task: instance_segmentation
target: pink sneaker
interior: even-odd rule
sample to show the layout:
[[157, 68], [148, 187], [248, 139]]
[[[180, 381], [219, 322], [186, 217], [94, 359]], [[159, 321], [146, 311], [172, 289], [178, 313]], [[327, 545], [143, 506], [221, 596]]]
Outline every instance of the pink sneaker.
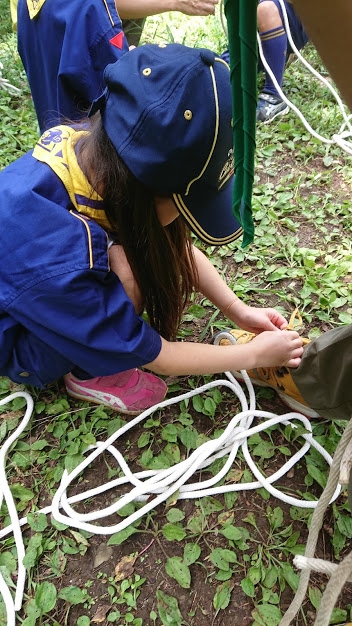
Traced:
[[64, 376], [67, 393], [73, 397], [83, 400], [101, 404], [114, 409], [119, 412], [131, 415], [137, 415], [163, 400], [167, 391], [167, 387], [164, 381], [153, 374], [137, 369], [131, 369], [118, 374], [102, 377], [98, 377], [87, 380], [81, 380], [77, 378], [71, 373]]

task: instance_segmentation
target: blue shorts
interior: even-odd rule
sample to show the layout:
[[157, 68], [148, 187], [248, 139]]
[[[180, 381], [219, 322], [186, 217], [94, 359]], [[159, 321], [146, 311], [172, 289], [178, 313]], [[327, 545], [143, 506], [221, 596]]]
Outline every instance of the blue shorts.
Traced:
[[[292, 39], [297, 49], [301, 50], [309, 40], [308, 36], [304, 29], [304, 28], [291, 3], [284, 0], [284, 3], [287, 14]], [[271, 0], [277, 7], [285, 28], [284, 18], [280, 0]], [[293, 52], [289, 42], [288, 41], [287, 52], [287, 56]], [[261, 2], [265, 0], [260, 0]]]

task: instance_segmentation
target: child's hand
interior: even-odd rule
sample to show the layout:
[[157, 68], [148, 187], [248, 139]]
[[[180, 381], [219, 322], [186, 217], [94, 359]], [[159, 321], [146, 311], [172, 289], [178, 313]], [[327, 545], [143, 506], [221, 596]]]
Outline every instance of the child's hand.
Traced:
[[218, 0], [192, 0], [190, 3], [190, 0], [179, 0], [176, 4], [175, 10], [180, 11], [187, 15], [194, 16], [202, 16], [213, 15], [215, 12], [215, 7], [218, 3]]
[[303, 344], [301, 339], [296, 331], [278, 332], [270, 332], [264, 331], [252, 340], [250, 344], [255, 350], [255, 359], [256, 365], [253, 367], [273, 367], [278, 366], [297, 367], [300, 363], [303, 352]]
[[283, 316], [278, 311], [273, 308], [257, 308], [248, 306], [241, 302], [241, 306], [236, 308], [236, 320], [232, 320], [244, 330], [258, 334], [270, 330], [281, 330], [287, 326], [287, 322]]

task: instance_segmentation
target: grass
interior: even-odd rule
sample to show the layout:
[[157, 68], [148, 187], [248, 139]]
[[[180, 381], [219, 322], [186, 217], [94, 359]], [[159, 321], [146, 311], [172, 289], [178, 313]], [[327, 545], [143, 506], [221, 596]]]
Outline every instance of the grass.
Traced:
[[[12, 448], [7, 464], [7, 475], [20, 515], [29, 515], [25, 533], [27, 580], [25, 602], [17, 620], [25, 626], [69, 624], [114, 623], [125, 626], [238, 623], [256, 626], [278, 625], [285, 604], [297, 585], [297, 575], [292, 566], [293, 555], [303, 550], [311, 513], [298, 507], [287, 507], [261, 489], [248, 495], [235, 493], [186, 501], [171, 500], [146, 515], [139, 523], [100, 542], [89, 533], [68, 528], [45, 515], [32, 513], [53, 497], [65, 468], [70, 472], [83, 458], [86, 447], [113, 434], [124, 422], [120, 416], [104, 408], [70, 402], [59, 381], [43, 391], [32, 389], [35, 405], [33, 421]], [[249, 303], [262, 306], [275, 305], [288, 316], [297, 305], [304, 320], [303, 334], [313, 337], [330, 328], [352, 322], [351, 172], [350, 159], [341, 149], [315, 139], [293, 112], [268, 126], [258, 126], [253, 209], [256, 227], [255, 243], [243, 250], [238, 242], [219, 249], [199, 244], [239, 296]], [[120, 441], [126, 459], [137, 470], [168, 467], [191, 454], [205, 440], [218, 438], [240, 405], [226, 390], [216, 389], [163, 413], [157, 412]], [[22, 91], [18, 96], [0, 89], [0, 165], [1, 169], [32, 147], [39, 133], [27, 81], [16, 51], [16, 36], [12, 33], [8, 1], [1, 0], [0, 53], [4, 77]], [[285, 91], [316, 131], [328, 138], [340, 129], [341, 117], [329, 90], [294, 62], [285, 75]], [[148, 18], [144, 41], [175, 41], [222, 51], [227, 44], [218, 18], [190, 18], [172, 14]], [[249, 441], [249, 449], [264, 473], [276, 468], [296, 450], [297, 440], [288, 426], [259, 433]], [[346, 494], [342, 494], [328, 512], [320, 550], [338, 562], [350, 545], [352, 527]], [[184, 318], [179, 337], [208, 342], [212, 333], [227, 326], [225, 321], [206, 299], [195, 297]], [[295, 469], [295, 480], [285, 484], [294, 497], [313, 498], [326, 485], [326, 465], [312, 449]], [[332, 455], [344, 428], [344, 422], [330, 423], [324, 420], [311, 423], [315, 437]], [[0, 443], [18, 426], [24, 402], [19, 398], [1, 412]], [[9, 583], [16, 578], [16, 548], [9, 537], [0, 545], [0, 570]], [[315, 578], [296, 624], [309, 624], [327, 580]], [[119, 475], [119, 469], [106, 455], [97, 469], [78, 481], [94, 485], [100, 473], [107, 481]], [[332, 615], [332, 625], [351, 620], [352, 594], [347, 591]], [[253, 477], [240, 454], [226, 480], [234, 483], [250, 481]], [[284, 413], [271, 390], [257, 392], [259, 407]], [[171, 395], [196, 387], [204, 380], [195, 378], [174, 381], [170, 388]], [[325, 71], [312, 45], [304, 53], [319, 71]], [[5, 377], [0, 379], [0, 396], [5, 397], [14, 387]], [[215, 461], [209, 469], [209, 477], [217, 472], [223, 461]], [[132, 504], [119, 514], [121, 519], [139, 506]], [[0, 601], [0, 624], [5, 624], [4, 608]], [[2, 519], [7, 523], [6, 505], [1, 506]]]

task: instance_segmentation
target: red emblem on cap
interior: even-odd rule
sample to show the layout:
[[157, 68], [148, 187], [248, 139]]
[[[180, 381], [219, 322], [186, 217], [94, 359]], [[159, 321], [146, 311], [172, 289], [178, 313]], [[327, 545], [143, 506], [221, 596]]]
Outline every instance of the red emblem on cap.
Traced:
[[120, 49], [124, 48], [123, 47], [124, 34], [121, 30], [121, 32], [114, 36], [110, 41], [111, 44]]

